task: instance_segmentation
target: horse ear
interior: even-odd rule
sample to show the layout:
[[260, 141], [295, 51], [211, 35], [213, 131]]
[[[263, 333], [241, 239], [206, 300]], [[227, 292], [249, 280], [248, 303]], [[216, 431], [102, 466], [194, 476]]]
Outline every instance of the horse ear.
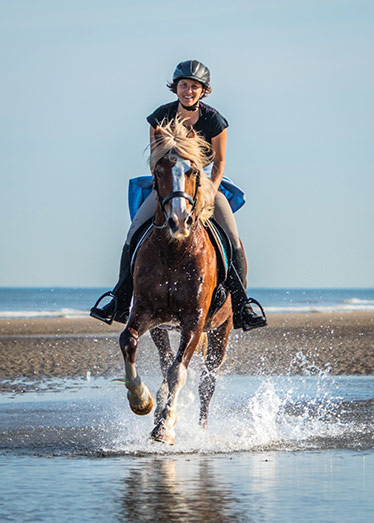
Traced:
[[150, 145], [151, 151], [152, 152], [155, 147], [162, 141], [162, 131], [160, 126], [158, 124], [154, 130], [153, 138]]

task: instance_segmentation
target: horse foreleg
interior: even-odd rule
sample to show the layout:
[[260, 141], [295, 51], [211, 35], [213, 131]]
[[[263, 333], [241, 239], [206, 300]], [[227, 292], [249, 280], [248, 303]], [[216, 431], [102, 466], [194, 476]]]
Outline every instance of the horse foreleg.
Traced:
[[230, 331], [232, 327], [232, 319], [230, 317], [218, 328], [208, 333], [208, 348], [203, 370], [201, 374], [199, 386], [200, 405], [200, 414], [199, 423], [203, 428], [207, 428], [208, 420], [209, 405], [215, 389], [217, 373], [224, 360], [226, 348]]
[[150, 332], [152, 338], [158, 350], [160, 359], [160, 363], [163, 377], [163, 381], [160, 388], [157, 393], [156, 400], [156, 404], [157, 404], [154, 415], [154, 423], [157, 424], [160, 420], [162, 411], [165, 407], [169, 392], [167, 377], [168, 371], [173, 362], [174, 355], [171, 349], [169, 337], [167, 330], [158, 328], [153, 328]]
[[142, 381], [137, 372], [135, 364], [135, 356], [138, 344], [139, 334], [138, 329], [130, 325], [130, 322], [120, 336], [120, 345], [125, 361], [125, 385], [128, 390], [127, 395], [131, 410], [138, 415], [146, 415], [152, 411], [154, 403], [153, 397], [148, 388]]
[[176, 407], [179, 394], [185, 384], [187, 377], [187, 369], [189, 362], [200, 339], [201, 329], [192, 333], [189, 330], [188, 334], [181, 334], [181, 339], [178, 352], [172, 364], [169, 368], [167, 375], [167, 380], [169, 391], [167, 402], [161, 413], [159, 421], [153, 430], [151, 436], [154, 440], [164, 442], [170, 444], [174, 444], [175, 438], [175, 432], [174, 428], [177, 420]]

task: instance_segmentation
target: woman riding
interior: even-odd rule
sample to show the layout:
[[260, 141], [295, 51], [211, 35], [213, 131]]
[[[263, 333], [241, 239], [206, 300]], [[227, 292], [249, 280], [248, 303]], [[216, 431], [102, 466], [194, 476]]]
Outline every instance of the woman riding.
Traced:
[[[188, 60], [177, 65], [171, 83], [167, 85], [171, 91], [177, 95], [177, 100], [159, 107], [147, 118], [150, 128], [150, 139], [151, 149], [155, 139], [155, 131], [158, 126], [177, 117], [187, 126], [191, 127], [210, 144], [213, 161], [210, 177], [216, 191], [214, 218], [227, 234], [232, 244], [234, 272], [239, 278], [229, 278], [229, 288], [232, 297], [234, 318], [234, 328], [242, 328], [246, 331], [266, 325], [266, 316], [256, 314], [251, 307], [251, 299], [246, 297], [246, 263], [232, 210], [227, 199], [219, 189], [223, 178], [225, 165], [226, 138], [228, 122], [218, 111], [200, 101], [211, 92], [209, 69], [203, 64], [195, 60]], [[91, 315], [96, 318], [109, 323], [113, 320], [123, 323], [127, 322], [133, 290], [133, 284], [130, 269], [130, 243], [136, 231], [148, 220], [154, 216], [157, 204], [156, 192], [153, 190], [138, 209], [129, 230], [121, 259], [119, 280], [111, 293], [106, 293], [113, 297], [112, 301], [100, 309], [97, 304], [91, 310]]]

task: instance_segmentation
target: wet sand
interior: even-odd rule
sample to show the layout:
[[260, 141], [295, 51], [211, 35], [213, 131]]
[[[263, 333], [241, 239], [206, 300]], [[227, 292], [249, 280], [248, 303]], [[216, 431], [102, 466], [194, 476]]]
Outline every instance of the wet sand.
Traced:
[[[335, 314], [323, 313], [270, 315], [268, 327], [247, 333], [233, 331], [229, 343], [226, 360], [221, 371], [227, 373], [260, 375], [269, 374], [313, 374], [328, 370], [332, 375], [374, 374], [374, 313], [369, 312]], [[57, 319], [0, 320], [0, 380], [13, 379], [22, 377], [38, 379], [49, 377], [87, 376], [87, 371], [93, 376], [121, 375], [123, 364], [118, 342], [118, 336], [124, 326], [117, 324], [109, 326], [90, 318], [77, 319], [55, 318]], [[151, 372], [158, 367], [158, 355], [148, 334], [141, 339], [137, 361], [140, 369]], [[174, 333], [174, 342], [178, 339]]]

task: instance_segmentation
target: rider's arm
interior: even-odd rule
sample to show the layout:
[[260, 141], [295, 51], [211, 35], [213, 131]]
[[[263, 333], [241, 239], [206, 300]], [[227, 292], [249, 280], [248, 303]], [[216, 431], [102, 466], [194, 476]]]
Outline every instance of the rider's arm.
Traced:
[[211, 177], [211, 179], [217, 193], [218, 190], [224, 174], [225, 162], [226, 145], [227, 133], [225, 128], [220, 134], [212, 138], [212, 147], [214, 154], [214, 159]]

